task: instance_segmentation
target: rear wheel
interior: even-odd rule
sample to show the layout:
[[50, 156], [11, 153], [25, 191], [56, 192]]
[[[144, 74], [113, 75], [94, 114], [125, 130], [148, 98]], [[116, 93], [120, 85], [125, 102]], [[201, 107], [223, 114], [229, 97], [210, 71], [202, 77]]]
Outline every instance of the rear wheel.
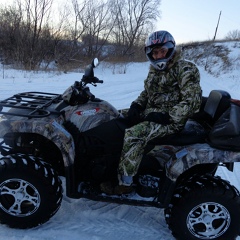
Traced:
[[239, 219], [240, 213], [240, 198], [239, 193], [236, 188], [229, 184], [227, 181], [223, 180], [219, 177], [205, 175], [203, 176], [194, 176], [183, 186], [182, 186], [177, 189], [169, 206], [165, 211], [165, 215], [166, 221], [172, 233], [177, 239], [182, 240], [210, 239], [221, 240], [235, 240], [240, 231], [240, 223]]
[[61, 181], [57, 174], [51, 166], [34, 157], [21, 154], [15, 154], [0, 158], [0, 222], [14, 228], [32, 228], [45, 222], [56, 213], [60, 206], [62, 198], [62, 188]]

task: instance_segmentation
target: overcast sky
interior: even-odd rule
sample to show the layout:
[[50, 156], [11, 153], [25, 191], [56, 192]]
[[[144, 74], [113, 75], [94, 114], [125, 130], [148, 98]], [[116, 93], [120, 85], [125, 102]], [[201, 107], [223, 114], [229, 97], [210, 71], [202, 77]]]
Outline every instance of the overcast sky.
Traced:
[[[232, 31], [237, 29], [240, 30], [240, 0], [161, 0], [160, 11], [161, 9], [161, 19], [155, 24], [156, 28], [153, 30], [166, 30], [170, 32], [174, 37], [177, 43], [191, 42], [194, 41], [209, 40], [213, 39], [219, 17], [220, 12], [221, 10], [221, 15], [218, 29], [216, 38], [221, 39], [225, 37], [229, 31]], [[54, 0], [54, 4], [60, 6], [65, 2], [63, 1], [69, 2], [69, 0]], [[1, 3], [11, 3], [15, 0], [0, 0]]]
[[173, 35], [177, 43], [188, 42], [202, 40], [208, 40], [213, 39], [215, 32], [220, 12], [221, 10], [221, 15], [218, 29], [217, 34], [217, 39], [224, 38], [228, 32], [236, 29], [240, 30], [240, 0], [162, 0], [160, 8], [161, 10], [161, 20], [155, 25], [157, 26], [156, 30], [160, 29], [167, 30]]

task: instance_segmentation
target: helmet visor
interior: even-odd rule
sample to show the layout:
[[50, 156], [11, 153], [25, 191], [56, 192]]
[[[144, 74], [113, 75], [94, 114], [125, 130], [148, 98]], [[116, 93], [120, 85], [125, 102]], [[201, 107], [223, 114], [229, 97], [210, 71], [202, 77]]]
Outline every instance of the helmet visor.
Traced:
[[155, 59], [161, 59], [165, 58], [167, 54], [169, 49], [165, 46], [161, 46], [163, 47], [156, 47], [152, 49], [151, 54], [154, 60]]
[[146, 54], [150, 54], [155, 48], [165, 48], [167, 49], [174, 48], [174, 44], [172, 42], [168, 42], [164, 44], [155, 44], [145, 48], [145, 50]]

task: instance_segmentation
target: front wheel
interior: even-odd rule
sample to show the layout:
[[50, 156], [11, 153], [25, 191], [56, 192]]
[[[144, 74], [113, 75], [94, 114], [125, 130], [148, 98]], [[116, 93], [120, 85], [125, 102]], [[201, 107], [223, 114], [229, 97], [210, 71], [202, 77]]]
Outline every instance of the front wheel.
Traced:
[[240, 213], [240, 198], [238, 190], [227, 182], [219, 177], [205, 175], [203, 176], [194, 176], [185, 184], [177, 189], [169, 206], [165, 211], [165, 215], [166, 221], [172, 233], [177, 239], [182, 240], [212, 239], [217, 240], [235, 240], [240, 231], [240, 223], [239, 219]]
[[60, 206], [62, 198], [62, 188], [61, 181], [57, 174], [51, 166], [37, 158], [21, 154], [15, 154], [0, 158], [0, 222], [14, 228], [22, 228], [22, 229], [34, 227], [45, 222], [56, 213]]

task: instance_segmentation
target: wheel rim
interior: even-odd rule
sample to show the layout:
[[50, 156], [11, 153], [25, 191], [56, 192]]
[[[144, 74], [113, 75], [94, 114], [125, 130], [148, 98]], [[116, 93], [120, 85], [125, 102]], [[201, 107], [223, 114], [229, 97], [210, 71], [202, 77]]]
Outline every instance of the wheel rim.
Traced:
[[26, 181], [21, 179], [10, 179], [1, 183], [0, 188], [0, 208], [5, 212], [10, 215], [16, 216], [19, 217], [25, 217], [30, 215], [37, 211], [39, 207], [40, 203], [40, 195], [36, 188], [33, 185]]
[[229, 227], [231, 220], [231, 218], [229, 212], [225, 207], [220, 204], [213, 202], [208, 202], [200, 204], [192, 209], [188, 215], [187, 220], [187, 226], [190, 232], [196, 237], [200, 239], [212, 239], [216, 238], [220, 236], [225, 232], [226, 232]]

